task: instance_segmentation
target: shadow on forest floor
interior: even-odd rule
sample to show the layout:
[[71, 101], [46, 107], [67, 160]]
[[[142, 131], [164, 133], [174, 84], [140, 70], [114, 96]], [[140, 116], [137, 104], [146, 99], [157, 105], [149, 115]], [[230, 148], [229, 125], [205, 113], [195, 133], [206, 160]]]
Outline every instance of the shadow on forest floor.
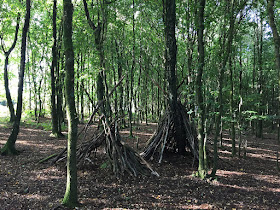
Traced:
[[[265, 140], [257, 139], [249, 134], [242, 137], [248, 141], [247, 158], [231, 158], [230, 139], [225, 132], [223, 148], [219, 150], [220, 155], [218, 175], [218, 181], [201, 180], [191, 175], [197, 168], [192, 166], [192, 157], [180, 157], [173, 155], [165, 158], [162, 164], [152, 163], [153, 168], [159, 173], [160, 177], [145, 177], [133, 178], [129, 177], [121, 181], [116, 180], [109, 168], [99, 167], [107, 160], [103, 148], [92, 158], [92, 163], [88, 162], [79, 171], [79, 199], [83, 206], [78, 209], [167, 209], [260, 209], [280, 209], [280, 178], [276, 168], [276, 157], [277, 147], [276, 136], [269, 134]], [[54, 153], [59, 152], [66, 146], [66, 139], [56, 139], [49, 137], [50, 132], [29, 128], [21, 128], [17, 143], [17, 149], [22, 151], [20, 155], [13, 157], [0, 156], [0, 208], [6, 210], [17, 209], [53, 209], [59, 206], [64, 194], [66, 180], [65, 163], [61, 162], [57, 165], [52, 166], [48, 163], [38, 164], [39, 160]], [[138, 140], [138, 149], [141, 150], [156, 128], [156, 124], [144, 125], [137, 126], [134, 130], [134, 138], [128, 138], [128, 130], [121, 131], [124, 142], [135, 147]], [[11, 128], [2, 125], [0, 127], [0, 148], [4, 145], [9, 135]]]

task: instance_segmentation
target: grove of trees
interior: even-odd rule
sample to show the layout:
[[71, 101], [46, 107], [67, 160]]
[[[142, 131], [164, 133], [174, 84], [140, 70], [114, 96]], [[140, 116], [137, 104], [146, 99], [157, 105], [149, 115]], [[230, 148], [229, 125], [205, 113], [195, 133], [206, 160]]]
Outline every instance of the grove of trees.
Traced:
[[[117, 121], [120, 128], [129, 127], [132, 138], [136, 124], [156, 122], [161, 126], [152, 142], [159, 141], [158, 145], [150, 145], [154, 152], [159, 148], [159, 153], [170, 147], [179, 155], [185, 155], [187, 146], [191, 151], [199, 166], [196, 175], [202, 178], [210, 177], [215, 178], [219, 159], [219, 147], [223, 146], [223, 130], [230, 130], [231, 146], [231, 156], [246, 157], [247, 141], [241, 137], [243, 133], [250, 129], [258, 138], [263, 138], [264, 131], [277, 132], [280, 143], [280, 121], [279, 117], [280, 93], [280, 2], [273, 0], [195, 0], [148, 0], [144, 1], [136, 0], [62, 0], [35, 1], [1, 0], [0, 5], [0, 62], [1, 66], [0, 79], [4, 91], [0, 96], [1, 101], [6, 101], [9, 108], [9, 119], [13, 124], [13, 130], [6, 144], [1, 150], [2, 155], [18, 154], [16, 147], [16, 141], [20, 128], [21, 114], [28, 115], [38, 122], [44, 117], [52, 117], [52, 135], [61, 138], [64, 124], [68, 122], [68, 142], [67, 187], [63, 203], [69, 206], [78, 206], [76, 155], [78, 135], [78, 123], [83, 123], [99, 108], [97, 116], [105, 117], [107, 123]], [[18, 93], [10, 91], [13, 78], [18, 78]], [[213, 142], [209, 143], [209, 135], [213, 135]], [[150, 154], [147, 147], [144, 154]], [[209, 161], [214, 163], [210, 169]], [[209, 152], [213, 158], [209, 160]]]

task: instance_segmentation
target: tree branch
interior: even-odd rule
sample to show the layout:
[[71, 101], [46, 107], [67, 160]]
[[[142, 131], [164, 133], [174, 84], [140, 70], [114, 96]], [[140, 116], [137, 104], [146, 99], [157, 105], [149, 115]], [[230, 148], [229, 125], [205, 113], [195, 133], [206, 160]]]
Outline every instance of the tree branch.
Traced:
[[90, 27], [94, 30], [98, 29], [97, 28], [91, 19], [89, 13], [88, 9], [87, 2], [86, 0], [83, 0], [84, 8], [87, 20]]

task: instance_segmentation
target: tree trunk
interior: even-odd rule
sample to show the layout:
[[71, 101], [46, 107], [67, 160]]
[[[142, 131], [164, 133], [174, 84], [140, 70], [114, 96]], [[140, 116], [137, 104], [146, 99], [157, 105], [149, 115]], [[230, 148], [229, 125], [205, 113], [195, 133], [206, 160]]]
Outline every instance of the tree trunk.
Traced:
[[182, 126], [182, 120], [180, 119], [180, 115], [177, 110], [177, 86], [176, 65], [177, 61], [176, 56], [177, 58], [177, 49], [175, 33], [176, 15], [176, 0], [165, 0], [164, 5], [164, 13], [165, 35], [165, 48], [166, 46], [165, 53], [165, 70], [168, 82], [168, 90], [169, 94], [168, 99], [168, 104], [170, 109], [171, 119], [174, 123], [175, 133], [175, 137], [179, 154], [184, 154], [185, 152], [186, 143], [183, 137], [184, 137]]
[[[103, 46], [104, 38], [104, 31], [106, 23], [105, 13], [104, 10], [103, 5], [101, 6], [103, 18], [102, 16], [102, 23], [99, 19], [98, 23], [97, 27], [90, 17], [87, 4], [87, 0], [83, 0], [84, 8], [87, 20], [89, 25], [94, 32], [95, 38], [95, 42], [96, 48], [99, 54], [99, 58], [100, 66], [101, 69], [98, 74], [96, 79], [97, 87], [97, 98], [99, 102], [103, 100], [105, 97], [105, 90], [107, 94], [108, 93], [108, 89], [106, 85], [105, 70], [105, 59]], [[103, 104], [101, 108], [101, 113], [110, 112], [109, 103], [110, 102], [106, 101], [106, 110]], [[111, 114], [107, 113], [107, 116], [111, 116], [109, 115]]]
[[220, 57], [222, 58], [219, 68], [220, 69], [219, 76], [219, 96], [218, 94], [219, 111], [216, 120], [215, 126], [214, 149], [214, 153], [213, 168], [211, 174], [212, 178], [216, 176], [217, 167], [218, 155], [218, 147], [217, 149], [218, 136], [222, 137], [221, 132], [222, 132], [221, 127], [222, 118], [223, 110], [223, 86], [224, 74], [226, 66], [227, 63], [231, 52], [232, 44], [234, 36], [234, 31], [236, 16], [236, 8], [234, 7], [238, 6], [237, 8], [237, 12], [241, 11], [241, 10], [245, 4], [236, 5], [237, 1], [233, 1], [227, 5], [230, 13], [229, 22], [229, 28], [227, 32], [227, 35], [221, 35], [224, 37], [223, 44]]
[[63, 0], [64, 17], [64, 21], [63, 25], [64, 31], [63, 38], [64, 42], [65, 60], [65, 69], [66, 73], [65, 82], [65, 90], [66, 102], [68, 125], [68, 131], [67, 168], [67, 181], [65, 194], [62, 202], [65, 206], [69, 207], [73, 207], [78, 206], [77, 183], [77, 176], [76, 155], [77, 133], [77, 127], [78, 121], [75, 106], [74, 81], [74, 55], [72, 39], [72, 26], [73, 10], [73, 6], [71, 0]]
[[81, 91], [80, 95], [81, 99], [80, 97], [80, 108], [81, 116], [80, 120], [81, 118], [81, 123], [85, 122], [84, 121], [84, 94], [82, 90], [83, 90], [84, 86], [84, 80], [83, 76], [84, 74], [84, 57], [82, 52], [81, 55], [81, 71], [82, 77], [80, 85], [80, 93]]
[[[16, 115], [15, 117], [15, 113], [13, 103], [11, 97], [9, 86], [8, 70], [9, 60], [9, 56], [15, 47], [17, 42], [19, 28], [20, 20], [20, 13], [18, 13], [17, 19], [17, 23], [15, 33], [14, 40], [11, 47], [10, 48], [7, 52], [4, 50], [4, 46], [2, 43], [2, 48], [4, 52], [5, 56], [4, 73], [4, 83], [6, 96], [8, 108], [9, 108], [10, 116], [10, 122], [14, 122]], [[0, 34], [0, 38], [2, 42], [4, 42], [3, 41]]]
[[229, 59], [229, 63], [230, 77], [230, 84], [231, 88], [230, 93], [230, 110], [231, 120], [230, 127], [232, 143], [232, 156], [234, 157], [236, 154], [236, 143], [235, 136], [236, 138], [235, 125], [235, 121], [234, 104], [234, 83], [233, 78], [234, 78], [233, 74], [232, 59], [232, 54]]
[[199, 2], [198, 23], [198, 57], [199, 55], [198, 62], [198, 70], [196, 80], [196, 93], [197, 97], [198, 113], [198, 133], [199, 155], [199, 161], [198, 172], [198, 176], [203, 179], [206, 176], [207, 172], [207, 168], [205, 168], [206, 165], [204, 161], [205, 161], [205, 156], [204, 152], [206, 151], [205, 149], [204, 134], [205, 112], [205, 108], [203, 100], [202, 79], [204, 64], [204, 42], [203, 38], [204, 28], [204, 16], [205, 0], [200, 0]]
[[25, 68], [26, 48], [27, 33], [28, 33], [30, 18], [30, 0], [26, 0], [26, 11], [24, 25], [22, 32], [21, 49], [21, 57], [19, 74], [18, 91], [17, 108], [16, 113], [16, 117], [13, 126], [12, 132], [9, 137], [4, 147], [2, 148], [1, 153], [3, 155], [14, 155], [18, 154], [18, 152], [15, 147], [15, 142], [16, 142], [19, 131], [19, 129], [22, 111], [22, 107], [23, 89], [23, 85]]
[[[123, 90], [123, 86], [121, 83], [118, 88], [119, 96], [119, 101], [118, 110], [119, 116], [122, 116], [121, 125], [125, 127], [125, 121], [123, 117], [124, 113], [123, 104], [123, 96], [124, 98]], [[122, 78], [123, 74], [122, 56], [122, 52], [120, 52], [119, 42], [118, 44], [116, 40], [115, 41], [117, 57], [117, 62], [118, 70], [117, 69], [118, 76], [119, 81]]]
[[52, 135], [56, 137], [62, 136], [61, 132], [59, 130], [59, 123], [57, 107], [57, 94], [56, 79], [57, 81], [55, 74], [57, 71], [57, 29], [56, 25], [57, 9], [57, 0], [53, 0], [53, 37], [52, 56], [51, 75], [51, 106], [52, 126]]
[[133, 137], [133, 133], [132, 122], [133, 121], [132, 112], [133, 94], [133, 80], [134, 80], [133, 76], [135, 68], [135, 35], [135, 20], [134, 16], [135, 8], [135, 1], [133, 0], [133, 16], [132, 20], [133, 26], [133, 50], [132, 54], [133, 54], [131, 70], [130, 75], [130, 90], [129, 107], [129, 123], [130, 137]]
[[[274, 42], [275, 48], [276, 66], [278, 70], [278, 78], [279, 76], [278, 83], [278, 89], [280, 89], [280, 38], [279, 33], [276, 26], [275, 22], [274, 13], [274, 8], [273, 10], [275, 0], [268, 0], [267, 6], [267, 10], [269, 18], [269, 24], [272, 30]], [[278, 141], [280, 144], [280, 119], [278, 119]], [[279, 101], [279, 105], [280, 103], [280, 96], [278, 97]], [[280, 91], [279, 92], [280, 94]], [[279, 111], [279, 108], [278, 109]]]
[[[60, 73], [60, 62], [57, 63], [56, 75], [57, 75], [56, 83], [57, 101], [57, 106], [58, 124], [58, 131], [61, 135], [62, 133], [62, 123], [66, 122], [65, 121], [65, 115], [63, 109], [63, 87], [64, 75], [65, 77], [64, 72]], [[58, 61], [61, 60], [61, 62], [63, 62], [63, 58], [62, 60], [59, 52], [58, 54]], [[61, 48], [59, 43], [59, 46], [58, 44], [59, 49]], [[63, 37], [61, 36], [59, 35], [59, 37]]]
[[[260, 27], [260, 31], [257, 37], [258, 41], [258, 62], [259, 78], [258, 91], [260, 99], [259, 101], [258, 108], [258, 115], [261, 117], [263, 114], [263, 23], [262, 25], [263, 18], [261, 14]], [[263, 138], [263, 120], [261, 119], [260, 118], [257, 122], [256, 137], [261, 138]]]

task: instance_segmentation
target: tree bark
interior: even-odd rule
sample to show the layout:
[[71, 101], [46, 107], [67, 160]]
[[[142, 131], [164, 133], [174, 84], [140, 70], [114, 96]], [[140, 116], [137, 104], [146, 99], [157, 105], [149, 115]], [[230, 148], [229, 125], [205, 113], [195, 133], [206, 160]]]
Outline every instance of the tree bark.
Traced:
[[170, 110], [172, 120], [170, 120], [174, 122], [175, 133], [175, 137], [179, 154], [184, 154], [185, 152], [186, 143], [184, 139], [184, 136], [182, 128], [182, 123], [180, 118], [180, 114], [178, 113], [177, 104], [177, 77], [176, 73], [177, 53], [177, 47], [175, 34], [176, 16], [176, 0], [165, 0], [164, 3], [163, 14], [164, 12], [165, 35], [165, 70], [168, 82], [168, 90], [169, 94], [168, 99], [168, 103]]
[[197, 96], [198, 114], [198, 133], [199, 155], [199, 161], [198, 172], [198, 176], [204, 179], [207, 173], [207, 168], [205, 168], [206, 165], [204, 161], [205, 156], [204, 152], [207, 151], [203, 148], [207, 145], [204, 145], [204, 133], [205, 113], [205, 109], [203, 100], [202, 79], [204, 64], [204, 42], [203, 38], [204, 28], [204, 16], [205, 0], [201, 0], [199, 1], [198, 22], [198, 69], [196, 80], [196, 92]]
[[19, 131], [19, 129], [22, 111], [22, 107], [23, 89], [23, 85], [25, 68], [26, 48], [27, 33], [28, 33], [30, 18], [30, 0], [26, 0], [26, 11], [24, 25], [22, 32], [21, 49], [21, 57], [19, 74], [18, 91], [17, 106], [16, 113], [16, 117], [14, 122], [12, 131], [6, 143], [2, 149], [1, 152], [2, 155], [14, 155], [18, 154], [18, 152], [15, 147], [15, 142], [16, 142]]
[[73, 6], [71, 0], [63, 0], [63, 8], [64, 20], [63, 24], [64, 32], [63, 37], [65, 57], [65, 69], [66, 73], [65, 82], [65, 88], [66, 104], [68, 124], [68, 130], [67, 167], [67, 181], [65, 194], [62, 202], [64, 206], [70, 207], [74, 207], [79, 205], [78, 201], [77, 188], [77, 175], [76, 156], [77, 134], [77, 127], [78, 121], [75, 106], [74, 80], [74, 55], [72, 37], [72, 28], [73, 10]]

